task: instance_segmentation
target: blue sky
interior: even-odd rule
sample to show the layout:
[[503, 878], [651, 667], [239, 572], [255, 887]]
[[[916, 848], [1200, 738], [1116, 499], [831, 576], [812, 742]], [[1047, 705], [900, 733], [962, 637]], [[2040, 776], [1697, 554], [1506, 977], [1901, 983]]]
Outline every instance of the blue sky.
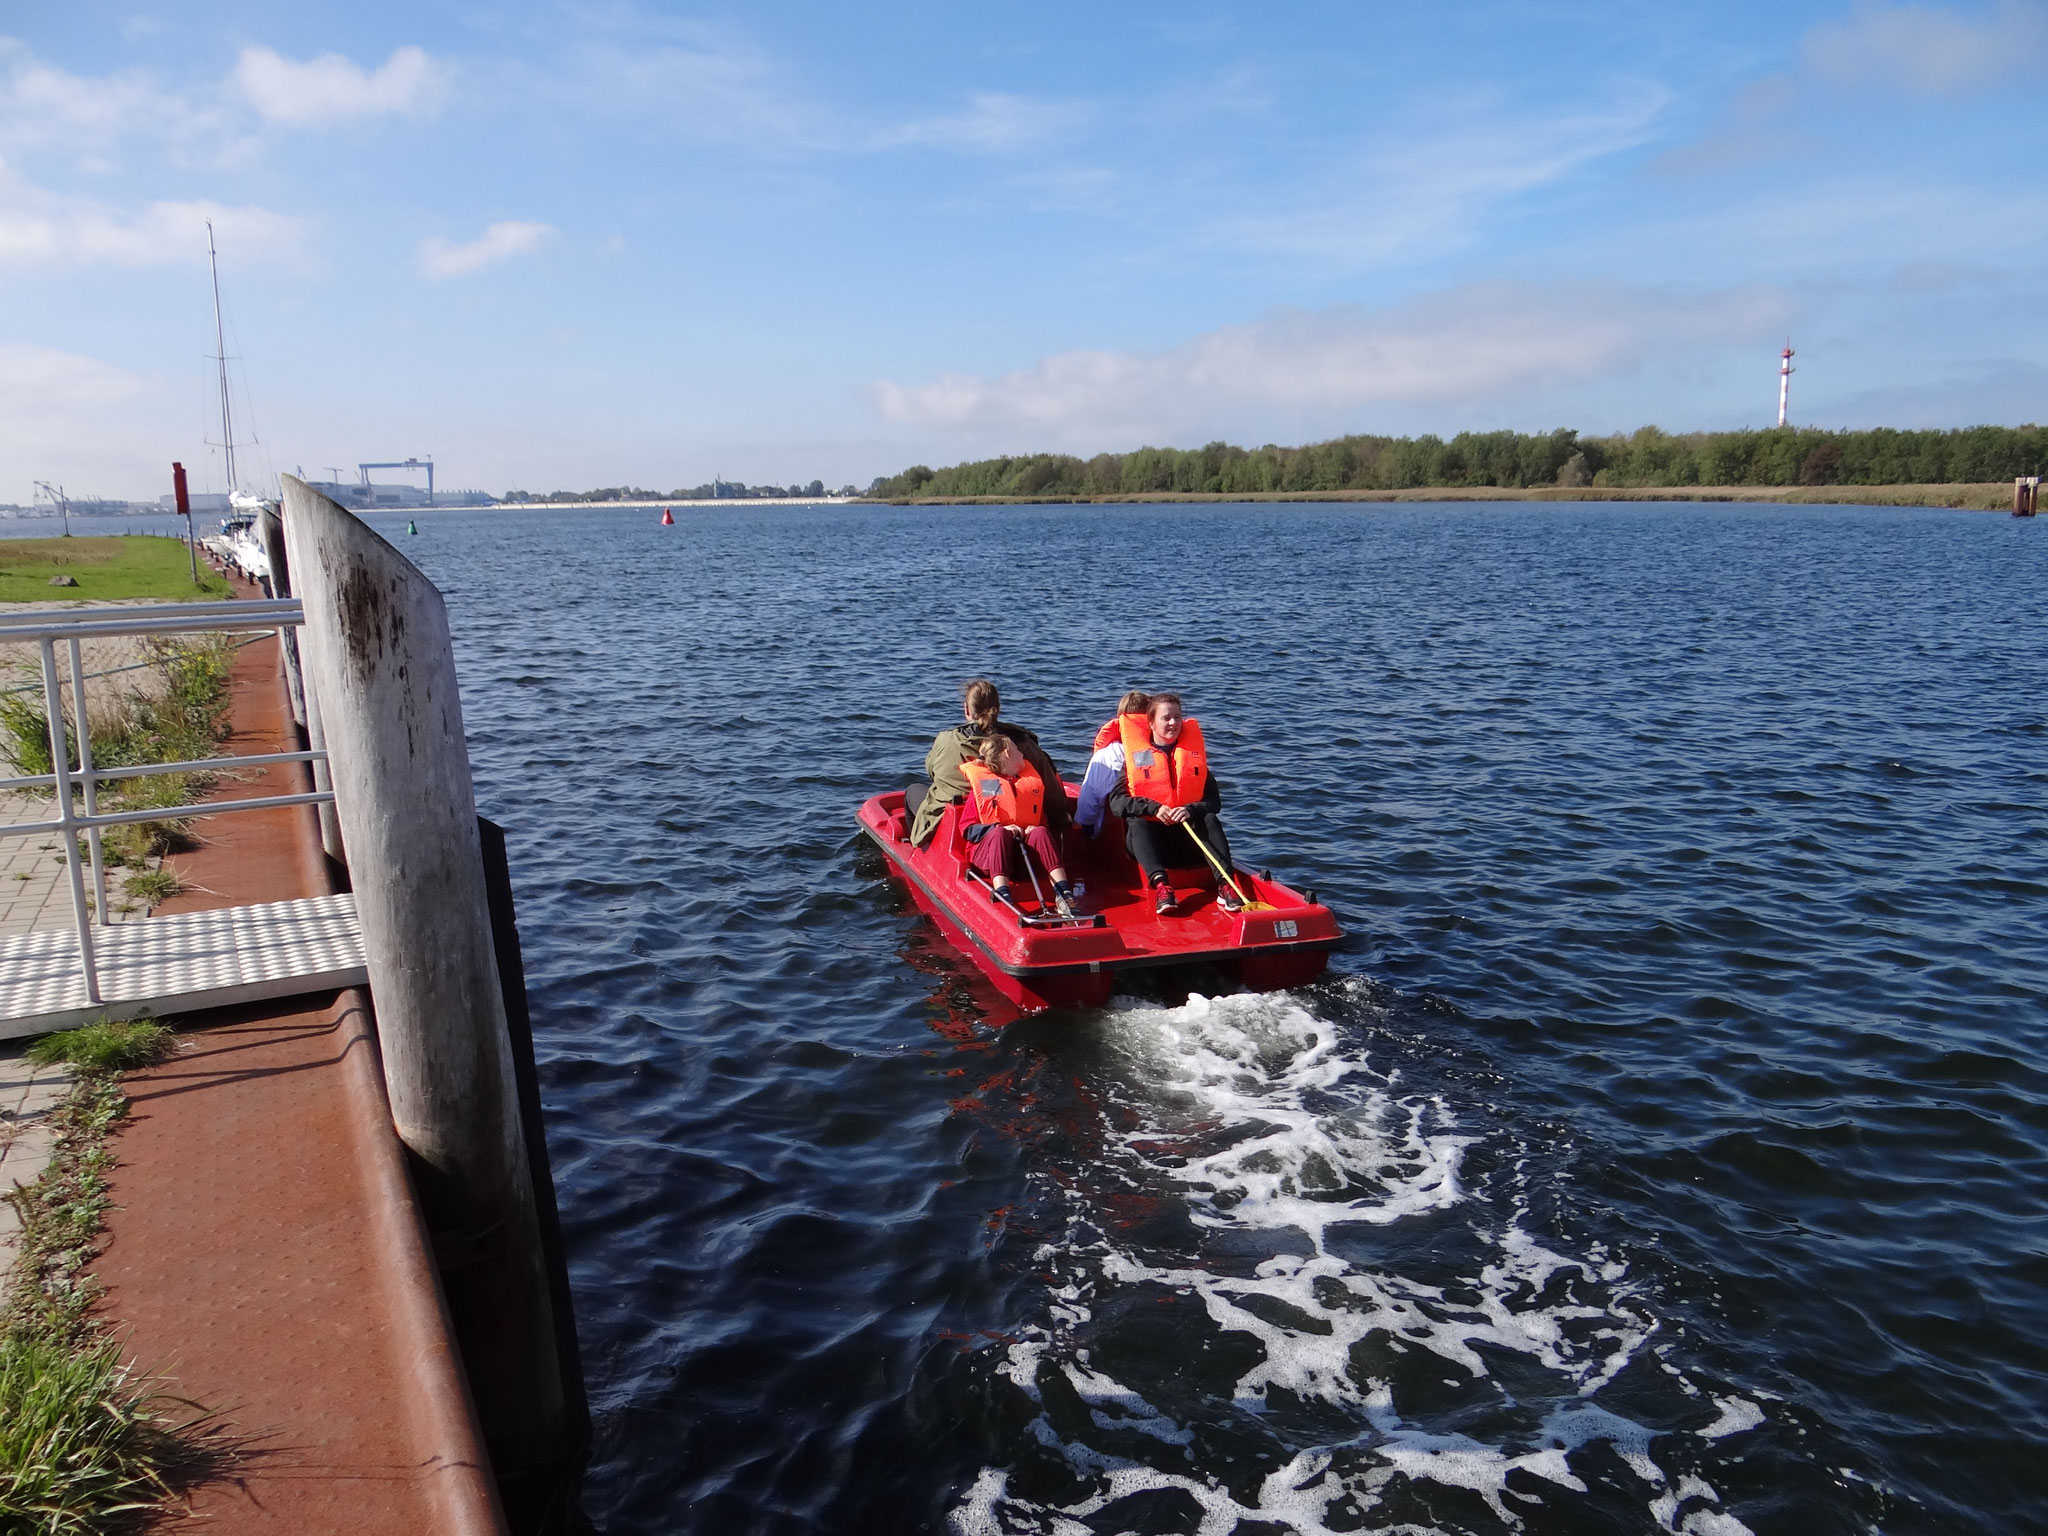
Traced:
[[1945, 6], [1750, 4], [814, 6], [183, 4], [74, 4], [0, 4], [0, 501], [28, 501], [36, 478], [110, 496], [157, 495], [174, 457], [218, 487], [204, 219], [217, 224], [239, 395], [261, 439], [244, 476], [433, 453], [442, 487], [686, 486], [712, 477], [845, 482], [989, 453], [1489, 428], [1725, 428], [1774, 418], [1777, 348], [1797, 346], [1793, 419], [1825, 425], [2014, 423], [2045, 418], [2048, 6], [2027, 0]]

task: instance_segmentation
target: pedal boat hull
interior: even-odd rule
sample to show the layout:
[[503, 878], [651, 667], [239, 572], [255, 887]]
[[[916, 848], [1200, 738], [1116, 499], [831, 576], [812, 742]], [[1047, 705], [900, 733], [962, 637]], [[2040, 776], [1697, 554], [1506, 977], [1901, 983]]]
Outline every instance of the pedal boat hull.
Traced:
[[1129, 973], [1173, 967], [1207, 966], [1240, 987], [1262, 992], [1304, 985], [1321, 975], [1341, 932], [1330, 909], [1268, 876], [1238, 873], [1255, 905], [1233, 915], [1216, 903], [1216, 877], [1208, 869], [1171, 872], [1182, 911], [1161, 917], [1113, 819], [1094, 840], [1076, 827], [1066, 835], [1067, 870], [1084, 887], [1077, 903], [1082, 921], [1063, 924], [1040, 912], [1029, 880], [1014, 882], [1023, 914], [997, 903], [979, 877], [970, 875], [957, 807], [948, 808], [927, 847], [910, 844], [902, 791], [873, 795], [860, 806], [856, 819], [920, 909], [1022, 1011], [1103, 1005]]

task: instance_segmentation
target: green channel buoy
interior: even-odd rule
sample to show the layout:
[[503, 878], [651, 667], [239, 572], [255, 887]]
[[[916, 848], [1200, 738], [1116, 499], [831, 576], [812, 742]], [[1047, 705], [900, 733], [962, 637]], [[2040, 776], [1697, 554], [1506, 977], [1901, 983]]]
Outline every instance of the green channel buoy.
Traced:
[[408, 535], [417, 535], [418, 529], [415, 521], [408, 520]]

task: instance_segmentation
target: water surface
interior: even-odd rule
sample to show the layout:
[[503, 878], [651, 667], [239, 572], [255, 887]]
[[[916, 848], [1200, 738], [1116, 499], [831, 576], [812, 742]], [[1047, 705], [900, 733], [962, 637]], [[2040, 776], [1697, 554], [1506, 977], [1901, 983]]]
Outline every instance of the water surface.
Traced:
[[[509, 830], [553, 1150], [598, 1434], [583, 1501], [598, 1531], [950, 1532], [1968, 1531], [2036, 1525], [2047, 1502], [2048, 1082], [2041, 930], [2048, 911], [2046, 557], [2039, 525], [1946, 510], [1602, 505], [724, 510], [446, 513], [372, 520], [448, 591], [482, 806]], [[1350, 929], [1324, 983], [1275, 997], [1154, 997], [992, 1029], [985, 996], [853, 835], [856, 801], [906, 779], [979, 671], [1070, 772], [1123, 688], [1177, 686], [1205, 727], [1240, 857], [1317, 888]]]

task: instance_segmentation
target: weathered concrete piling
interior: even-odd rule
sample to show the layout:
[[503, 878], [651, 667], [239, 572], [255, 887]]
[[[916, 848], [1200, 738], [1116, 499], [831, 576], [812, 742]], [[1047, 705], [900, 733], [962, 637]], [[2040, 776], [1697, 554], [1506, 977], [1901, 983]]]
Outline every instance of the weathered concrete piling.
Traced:
[[408, 1149], [486, 1442], [500, 1483], [551, 1482], [566, 1458], [579, 1393], [563, 1380], [563, 1362], [575, 1357], [558, 1342], [492, 925], [449, 628], [441, 595], [421, 573], [356, 517], [294, 477], [285, 476], [284, 542], [305, 616], [301, 647], [309, 700], [317, 700], [357, 907], [393, 1122]]

